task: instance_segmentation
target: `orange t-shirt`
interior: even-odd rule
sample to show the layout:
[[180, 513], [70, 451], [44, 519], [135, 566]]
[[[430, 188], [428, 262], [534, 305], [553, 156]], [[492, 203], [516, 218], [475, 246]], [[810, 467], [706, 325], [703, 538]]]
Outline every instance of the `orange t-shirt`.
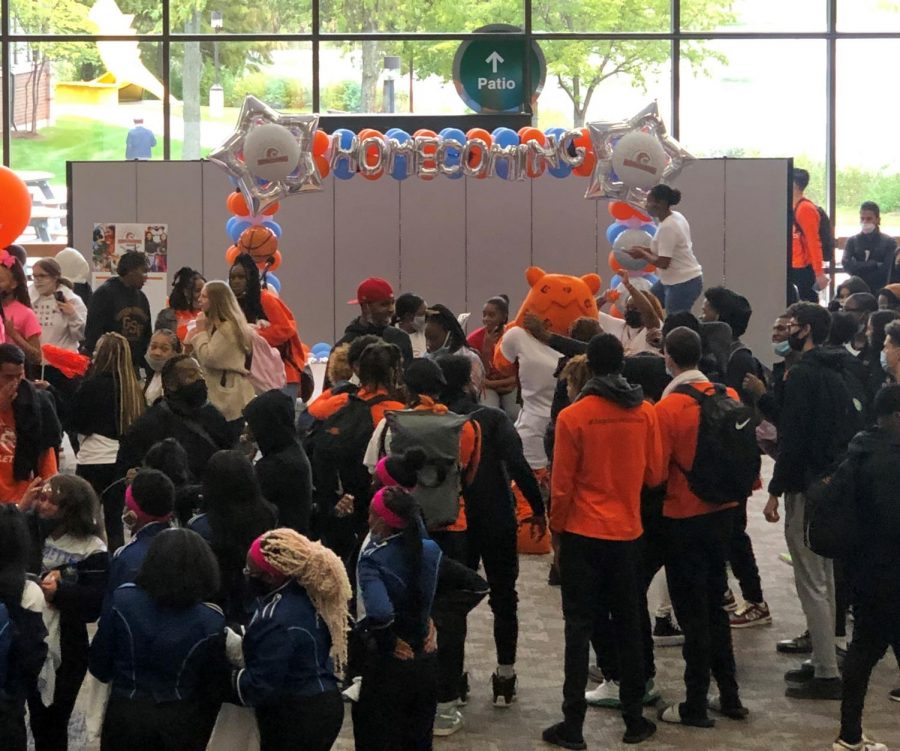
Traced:
[[[655, 405], [660, 428], [665, 464], [668, 468], [668, 479], [663, 511], [665, 517], [678, 519], [698, 516], [737, 506], [737, 498], [735, 503], [713, 504], [703, 501], [690, 490], [686, 474], [682, 468], [689, 469], [693, 466], [699, 429], [700, 408], [695, 399], [685, 394], [671, 393]], [[707, 381], [687, 384], [707, 394], [714, 390], [713, 384]], [[734, 389], [728, 387], [727, 394], [738, 402], [740, 397]]]
[[[0, 412], [0, 503], [16, 503], [20, 501], [32, 479], [16, 480], [13, 476], [13, 467], [16, 445], [16, 437], [14, 411], [10, 408]], [[51, 448], [46, 450], [40, 457], [38, 466], [39, 476], [46, 479], [56, 474], [58, 470], [55, 451]]]

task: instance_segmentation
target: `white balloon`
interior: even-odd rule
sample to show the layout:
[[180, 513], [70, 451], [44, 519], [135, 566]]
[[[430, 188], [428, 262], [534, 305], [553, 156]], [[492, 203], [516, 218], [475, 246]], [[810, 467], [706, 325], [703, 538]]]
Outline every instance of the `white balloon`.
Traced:
[[635, 259], [628, 254], [628, 249], [634, 246], [650, 247], [652, 236], [647, 232], [640, 229], [627, 229], [617, 236], [613, 245], [613, 255], [621, 267], [629, 271], [637, 271], [642, 269], [647, 265], [647, 261], [641, 258]]
[[669, 159], [658, 138], [642, 131], [631, 131], [618, 140], [613, 148], [611, 160], [614, 171], [621, 181], [629, 186], [645, 189], [650, 188], [660, 182]]
[[272, 182], [286, 178], [297, 168], [300, 157], [300, 145], [296, 137], [284, 126], [274, 123], [267, 123], [251, 129], [244, 140], [243, 150], [244, 160], [253, 176]]
[[[615, 303], [618, 310], [624, 314], [631, 294], [622, 282], [616, 289], [619, 295]], [[649, 292], [652, 286], [648, 280], [642, 277], [635, 277], [630, 278], [632, 287], [642, 292]]]

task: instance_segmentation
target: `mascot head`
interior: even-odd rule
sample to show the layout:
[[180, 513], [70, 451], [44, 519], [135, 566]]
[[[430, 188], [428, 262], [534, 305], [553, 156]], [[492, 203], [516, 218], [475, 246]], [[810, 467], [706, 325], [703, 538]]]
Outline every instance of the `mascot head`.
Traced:
[[570, 326], [577, 318], [585, 316], [598, 318], [598, 310], [594, 295], [599, 293], [601, 286], [601, 277], [593, 273], [578, 277], [561, 274], [547, 273], [539, 267], [529, 267], [526, 271], [526, 276], [530, 289], [517, 315], [515, 323], [521, 326], [526, 312], [533, 313], [543, 320], [546, 327], [553, 332], [562, 335], [567, 335]]

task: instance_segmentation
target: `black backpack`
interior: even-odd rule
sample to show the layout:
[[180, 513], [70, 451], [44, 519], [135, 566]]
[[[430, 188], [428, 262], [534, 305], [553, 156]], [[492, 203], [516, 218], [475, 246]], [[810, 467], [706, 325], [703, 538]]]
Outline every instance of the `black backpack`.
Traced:
[[[821, 207], [813, 203], [810, 199], [802, 198], [800, 202], [806, 201], [812, 204], [816, 209], [819, 215], [819, 223], [818, 232], [822, 250], [823, 262], [833, 262], [834, 258], [835, 243], [834, 234], [830, 218], [825, 210]], [[801, 235], [805, 235], [795, 216], [794, 221], [794, 226]]]
[[715, 504], [722, 504], [743, 500], [750, 496], [758, 478], [761, 464], [755, 429], [758, 422], [752, 409], [729, 396], [723, 384], [713, 384], [714, 392], [707, 394], [689, 385], [678, 386], [673, 392], [691, 396], [701, 407], [697, 443], [693, 465], [688, 469], [683, 468], [691, 491], [703, 501]]
[[806, 546], [817, 555], [829, 558], [844, 558], [859, 546], [861, 538], [856, 501], [857, 482], [856, 477], [860, 462], [856, 456], [852, 455], [842, 461], [832, 473], [813, 482], [804, 493], [804, 533]]

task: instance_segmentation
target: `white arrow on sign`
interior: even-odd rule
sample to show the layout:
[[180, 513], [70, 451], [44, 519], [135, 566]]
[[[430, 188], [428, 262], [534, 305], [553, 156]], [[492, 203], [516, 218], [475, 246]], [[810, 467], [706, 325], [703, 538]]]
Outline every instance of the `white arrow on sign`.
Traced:
[[494, 50], [484, 61], [492, 64], [492, 71], [495, 75], [497, 72], [498, 64], [503, 63], [504, 59]]

